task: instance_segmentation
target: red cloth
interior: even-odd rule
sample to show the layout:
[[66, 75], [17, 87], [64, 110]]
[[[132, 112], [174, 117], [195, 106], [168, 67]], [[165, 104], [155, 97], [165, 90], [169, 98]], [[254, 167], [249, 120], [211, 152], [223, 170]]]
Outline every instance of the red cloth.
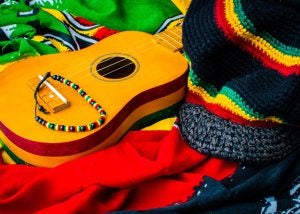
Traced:
[[54, 168], [45, 168], [21, 165], [0, 165], [0, 213], [52, 213], [102, 213], [115, 210], [137, 210], [155, 208], [186, 200], [193, 192], [193, 187], [202, 180], [203, 175], [207, 175], [217, 179], [221, 179], [232, 174], [236, 168], [236, 164], [231, 162], [209, 157], [201, 154], [190, 148], [181, 138], [179, 131], [175, 127], [170, 131], [138, 131], [129, 133], [116, 145], [76, 160], [66, 163]]

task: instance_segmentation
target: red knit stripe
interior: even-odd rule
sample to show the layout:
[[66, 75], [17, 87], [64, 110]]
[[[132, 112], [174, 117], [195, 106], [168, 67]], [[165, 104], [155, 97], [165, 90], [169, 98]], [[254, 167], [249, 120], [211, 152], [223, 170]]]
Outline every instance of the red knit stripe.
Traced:
[[225, 109], [220, 105], [206, 102], [203, 98], [190, 91], [188, 91], [186, 97], [186, 101], [190, 103], [201, 105], [207, 109], [209, 111], [217, 116], [218, 116], [224, 119], [229, 120], [238, 124], [251, 126], [254, 127], [260, 127], [269, 128], [279, 125], [275, 123], [268, 121], [250, 121], [240, 116], [235, 114], [229, 110]]
[[238, 36], [234, 30], [231, 26], [227, 21], [225, 15], [225, 9], [224, 11], [225, 5], [224, 0], [217, 0], [215, 6], [215, 17], [218, 28], [223, 31], [226, 37], [232, 41], [232, 42], [251, 54], [255, 58], [259, 60], [263, 63], [265, 67], [276, 70], [276, 71], [285, 76], [291, 75], [294, 74], [299, 75], [300, 73], [300, 66], [286, 66], [274, 60], [260, 49], [258, 49], [254, 46], [240, 38]]

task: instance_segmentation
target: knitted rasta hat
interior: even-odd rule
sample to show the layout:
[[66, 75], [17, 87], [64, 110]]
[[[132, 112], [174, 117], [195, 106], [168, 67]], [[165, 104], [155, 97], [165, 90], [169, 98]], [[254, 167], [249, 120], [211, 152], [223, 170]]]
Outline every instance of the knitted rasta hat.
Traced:
[[183, 26], [183, 38], [184, 50], [191, 65], [188, 82], [188, 90], [186, 102], [179, 111], [179, 125], [182, 135], [191, 146], [200, 152], [222, 158], [249, 164], [265, 163], [281, 159], [300, 146], [300, 1], [258, 0], [193, 0], [187, 12]]

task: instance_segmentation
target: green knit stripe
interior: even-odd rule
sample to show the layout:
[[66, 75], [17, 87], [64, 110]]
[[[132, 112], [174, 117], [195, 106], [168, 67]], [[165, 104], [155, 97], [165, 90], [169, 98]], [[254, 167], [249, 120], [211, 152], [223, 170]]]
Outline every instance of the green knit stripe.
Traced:
[[266, 117], [266, 115], [264, 115], [256, 111], [248, 105], [238, 93], [232, 89], [226, 86], [223, 86], [221, 90], [219, 92], [216, 87], [212, 85], [205, 82], [198, 77], [196, 75], [193, 71], [194, 70], [190, 69], [189, 77], [192, 84], [194, 86], [197, 88], [203, 89], [207, 92], [209, 96], [215, 98], [216, 96], [221, 94], [225, 96], [229, 99], [235, 104], [240, 107], [241, 110], [247, 115], [257, 118], [262, 119]]
[[248, 19], [247, 15], [244, 13], [242, 5], [241, 0], [234, 0], [235, 10], [235, 12], [244, 28], [245, 28], [251, 33], [263, 38], [265, 40], [269, 43], [270, 43], [272, 47], [285, 54], [292, 56], [300, 56], [300, 49], [295, 47], [288, 46], [284, 44], [275, 38], [267, 32], [266, 31], [258, 30], [256, 28], [250, 19]]
[[215, 97], [219, 92], [216, 87], [210, 84], [205, 82], [198, 77], [194, 72], [192, 68], [190, 68], [189, 73], [189, 78], [192, 83], [192, 85], [197, 86], [195, 87], [200, 87], [204, 89], [208, 92], [210, 96]]
[[256, 118], [263, 119], [267, 116], [255, 111], [248, 105], [246, 103], [243, 99], [237, 92], [226, 86], [225, 86], [221, 89], [220, 93], [227, 97], [234, 103], [238, 106], [247, 114], [251, 116]]

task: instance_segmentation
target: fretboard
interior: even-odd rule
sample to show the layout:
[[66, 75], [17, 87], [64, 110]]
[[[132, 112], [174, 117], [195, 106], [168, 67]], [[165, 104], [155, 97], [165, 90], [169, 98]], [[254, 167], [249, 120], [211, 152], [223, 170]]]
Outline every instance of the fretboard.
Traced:
[[154, 35], [154, 37], [158, 44], [162, 45], [170, 49], [174, 52], [178, 51], [182, 51], [183, 46], [182, 41], [182, 23], [180, 24], [175, 26], [171, 28], [169, 28], [161, 32]]

